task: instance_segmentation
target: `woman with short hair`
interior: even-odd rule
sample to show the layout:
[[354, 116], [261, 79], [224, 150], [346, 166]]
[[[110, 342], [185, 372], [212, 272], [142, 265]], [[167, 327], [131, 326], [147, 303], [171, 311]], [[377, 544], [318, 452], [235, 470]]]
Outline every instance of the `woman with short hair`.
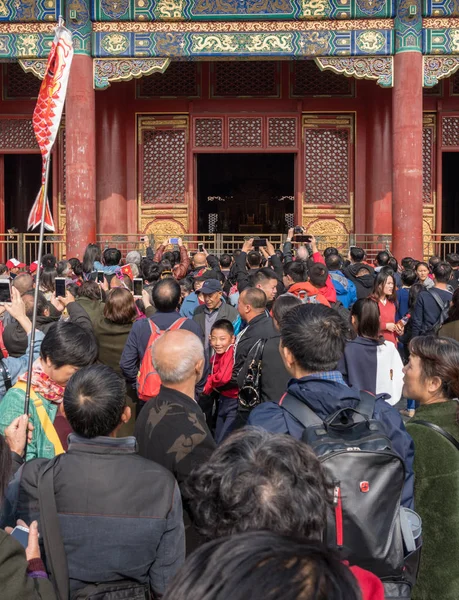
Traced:
[[457, 567], [459, 558], [459, 411], [458, 407], [459, 387], [459, 343], [451, 339], [426, 336], [413, 338], [410, 344], [410, 360], [405, 369], [403, 396], [419, 401], [420, 406], [416, 411], [416, 417], [407, 423], [406, 428], [414, 441], [415, 448], [414, 459], [416, 511], [420, 514], [423, 524], [423, 546], [419, 575], [412, 596], [413, 600], [457, 600], [459, 596], [459, 572]]

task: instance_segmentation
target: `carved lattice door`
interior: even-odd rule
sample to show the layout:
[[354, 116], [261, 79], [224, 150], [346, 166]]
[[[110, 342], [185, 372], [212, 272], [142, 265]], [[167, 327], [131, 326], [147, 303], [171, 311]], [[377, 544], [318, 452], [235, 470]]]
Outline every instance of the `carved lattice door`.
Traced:
[[330, 114], [318, 115], [303, 115], [303, 183], [304, 187], [303, 202], [303, 223], [315, 236], [324, 236], [328, 244], [338, 246], [346, 240], [349, 233], [353, 232], [354, 222], [354, 119], [352, 114], [334, 115]]
[[153, 116], [141, 115], [138, 121], [138, 190], [139, 228], [142, 232], [154, 234], [157, 239], [167, 236], [180, 236], [188, 231], [190, 219], [187, 187], [188, 175], [188, 116]]

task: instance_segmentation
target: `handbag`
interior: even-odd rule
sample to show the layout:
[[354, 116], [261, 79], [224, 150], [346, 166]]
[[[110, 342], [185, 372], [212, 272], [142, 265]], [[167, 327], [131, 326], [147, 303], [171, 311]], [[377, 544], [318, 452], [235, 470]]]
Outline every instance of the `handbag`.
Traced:
[[149, 585], [125, 579], [113, 582], [96, 583], [90, 584], [75, 592], [70, 597], [68, 567], [63, 540], [61, 534], [54, 489], [54, 469], [59, 456], [50, 461], [39, 474], [38, 483], [38, 490], [40, 514], [40, 528], [44, 543], [48, 571], [56, 593], [57, 600], [109, 600], [151, 600]]
[[248, 363], [248, 368], [242, 385], [239, 390], [238, 399], [239, 408], [244, 411], [250, 411], [256, 406], [261, 403], [261, 396], [260, 389], [262, 370], [262, 360], [266, 339], [259, 339], [254, 345], [249, 352], [247, 359]]

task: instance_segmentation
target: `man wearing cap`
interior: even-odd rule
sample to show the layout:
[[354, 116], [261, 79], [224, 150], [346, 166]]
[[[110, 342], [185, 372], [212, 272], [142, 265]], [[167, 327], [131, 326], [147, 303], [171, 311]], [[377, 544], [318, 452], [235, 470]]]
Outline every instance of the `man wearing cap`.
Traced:
[[19, 270], [26, 267], [26, 264], [21, 262], [15, 258], [10, 258], [6, 263], [6, 265], [9, 270], [11, 279], [14, 279], [19, 272]]
[[216, 320], [223, 319], [229, 320], [233, 325], [236, 336], [240, 329], [241, 321], [237, 309], [231, 306], [224, 301], [222, 297], [222, 287], [220, 282], [215, 279], [208, 279], [202, 286], [200, 292], [204, 300], [204, 304], [197, 307], [194, 312], [193, 319], [201, 328], [204, 334], [204, 342], [206, 350], [209, 346], [210, 334], [212, 327]]

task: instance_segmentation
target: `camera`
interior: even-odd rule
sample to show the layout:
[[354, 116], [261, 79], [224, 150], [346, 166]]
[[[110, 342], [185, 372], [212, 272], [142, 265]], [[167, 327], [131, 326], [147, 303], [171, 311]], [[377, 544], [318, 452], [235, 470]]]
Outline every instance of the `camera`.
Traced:
[[294, 229], [294, 233], [295, 235], [299, 235], [303, 233], [304, 232], [304, 228], [301, 226], [295, 226]]

